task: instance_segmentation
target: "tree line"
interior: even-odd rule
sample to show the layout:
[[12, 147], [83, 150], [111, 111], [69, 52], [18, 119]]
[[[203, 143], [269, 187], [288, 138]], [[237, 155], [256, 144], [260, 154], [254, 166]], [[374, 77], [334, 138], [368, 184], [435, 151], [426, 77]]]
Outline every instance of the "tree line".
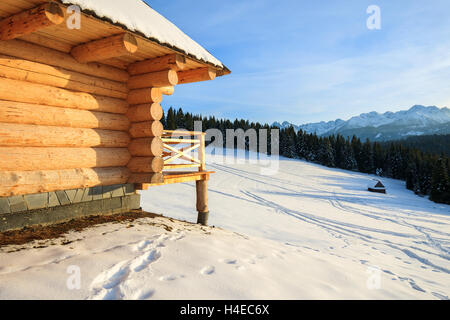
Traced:
[[[420, 195], [429, 195], [431, 201], [450, 204], [450, 158], [444, 154], [422, 151], [417, 145], [411, 146], [405, 145], [400, 141], [379, 143], [367, 140], [362, 142], [357, 136], [345, 137], [339, 134], [325, 137], [320, 137], [315, 134], [305, 132], [301, 130], [297, 131], [292, 127], [280, 129], [279, 136], [279, 154], [285, 157], [297, 159], [302, 159], [329, 167], [361, 172], [406, 181], [406, 187]], [[255, 129], [257, 133], [262, 129], [268, 129], [268, 153], [270, 153], [270, 129], [279, 129], [268, 125], [241, 119], [230, 120], [226, 119], [219, 119], [213, 116], [207, 117], [184, 112], [181, 108], [177, 110], [171, 107], [163, 117], [162, 121], [166, 129], [171, 130], [182, 128], [190, 131], [194, 130], [194, 121], [202, 121], [202, 130], [219, 129], [224, 135], [224, 148], [226, 144], [226, 129], [241, 129], [245, 131], [249, 129]]]

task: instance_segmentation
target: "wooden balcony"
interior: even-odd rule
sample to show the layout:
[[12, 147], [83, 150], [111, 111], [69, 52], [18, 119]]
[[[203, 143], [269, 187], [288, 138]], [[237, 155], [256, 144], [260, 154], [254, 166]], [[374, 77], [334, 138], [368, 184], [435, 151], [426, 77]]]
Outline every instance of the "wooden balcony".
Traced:
[[[193, 181], [208, 181], [211, 174], [215, 172], [206, 170], [205, 151], [205, 133], [192, 131], [170, 130], [165, 130], [161, 138], [163, 144], [164, 174], [164, 182], [151, 184], [142, 184], [138, 185], [139, 189], [146, 190], [150, 187], [177, 183], [181, 183]], [[185, 169], [196, 169], [187, 171]]]

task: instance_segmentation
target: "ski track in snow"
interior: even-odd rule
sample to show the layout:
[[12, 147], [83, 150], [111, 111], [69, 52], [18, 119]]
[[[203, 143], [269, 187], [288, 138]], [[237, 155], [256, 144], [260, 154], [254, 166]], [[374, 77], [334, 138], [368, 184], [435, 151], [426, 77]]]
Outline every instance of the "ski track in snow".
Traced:
[[[403, 183], [383, 178], [389, 193], [384, 195], [370, 193], [363, 189], [371, 176], [323, 167], [299, 161], [281, 159], [279, 171], [275, 176], [261, 175], [258, 166], [246, 164], [237, 165], [209, 162], [211, 169], [216, 170], [209, 183], [210, 205], [210, 223], [226, 230], [211, 229], [162, 218], [135, 221], [129, 230], [127, 224], [108, 224], [70, 235], [70, 245], [56, 245], [35, 249], [19, 251], [13, 254], [19, 261], [3, 259], [4, 252], [0, 252], [0, 297], [39, 297], [43, 296], [109, 300], [114, 299], [167, 299], [216, 298], [220, 299], [315, 298], [389, 298], [450, 299], [450, 206], [435, 204], [404, 189]], [[152, 188], [142, 193], [142, 203], [145, 210], [180, 219], [195, 220], [195, 184], [178, 184], [167, 187]], [[80, 265], [83, 271], [83, 291], [66, 291], [66, 265]], [[377, 268], [382, 274], [382, 291], [366, 291], [366, 268]], [[60, 287], [53, 293], [47, 289]]]
[[[384, 195], [373, 194], [357, 187], [363, 181], [363, 187], [372, 176], [335, 169], [330, 169], [308, 163], [284, 159], [277, 174], [273, 176], [262, 175], [259, 171], [259, 167], [247, 164], [241, 165], [232, 165], [211, 161], [209, 165], [216, 173], [212, 178], [209, 188], [211, 198], [221, 199], [215, 203], [226, 201], [235, 202], [237, 208], [251, 206], [253, 211], [270, 212], [295, 218], [298, 222], [299, 233], [305, 225], [320, 229], [328, 234], [336, 243], [327, 247], [328, 254], [357, 261], [362, 264], [375, 265], [380, 261], [375, 255], [391, 256], [397, 261], [395, 265], [385, 265], [381, 267], [383, 272], [404, 283], [412, 289], [421, 292], [426, 292], [428, 282], [425, 275], [415, 278], [411, 274], [410, 269], [413, 264], [418, 269], [450, 275], [450, 235], [449, 206], [435, 204], [426, 199], [418, 197], [405, 189], [402, 182], [389, 179], [381, 179], [394, 182], [388, 184], [388, 194]], [[350, 250], [356, 245], [369, 248], [373, 252], [364, 257], [346, 257], [341, 253], [333, 252], [336, 247]], [[319, 210], [311, 211], [311, 204], [307, 207], [302, 205], [312, 200], [316, 201], [320, 209], [333, 211], [331, 215]], [[220, 225], [232, 230], [234, 226], [223, 218], [218, 220]], [[323, 248], [310, 246], [302, 246], [318, 252], [325, 252]], [[446, 298], [446, 295], [430, 291], [435, 298]], [[302, 170], [307, 168], [317, 172], [305, 172], [308, 177], [302, 174]], [[210, 219], [214, 221], [215, 213], [213, 208]], [[254, 235], [260, 236], [256, 226]], [[291, 240], [285, 242], [289, 245], [294, 245]], [[185, 184], [185, 188], [194, 188], [188, 184]], [[171, 211], [173, 207], [168, 206], [166, 210]], [[236, 223], [237, 231], [242, 227]], [[327, 175], [327, 170], [331, 171], [331, 175]], [[253, 214], [251, 219], [258, 219]], [[348, 185], [354, 181], [355, 186]], [[299, 164], [302, 168], [294, 168]], [[446, 286], [450, 287], [450, 279]]]

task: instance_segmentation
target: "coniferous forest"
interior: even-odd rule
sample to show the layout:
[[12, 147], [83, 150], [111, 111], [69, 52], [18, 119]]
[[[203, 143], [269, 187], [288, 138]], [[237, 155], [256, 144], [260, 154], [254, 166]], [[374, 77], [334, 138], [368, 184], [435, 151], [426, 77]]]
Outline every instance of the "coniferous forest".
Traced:
[[[423, 140], [424, 144], [431, 140], [426, 138], [413, 139], [406, 143], [399, 141], [378, 143], [367, 140], [363, 141], [356, 137], [345, 137], [341, 135], [322, 137], [301, 131], [296, 132], [292, 126], [285, 129], [281, 129], [279, 135], [279, 152], [281, 156], [297, 159], [302, 159], [329, 167], [362, 172], [406, 181], [406, 187], [419, 195], [430, 195], [430, 200], [440, 203], [450, 204], [450, 163], [449, 150], [444, 150], [440, 153], [425, 151], [430, 146], [422, 145], [419, 141]], [[190, 131], [194, 130], [194, 121], [202, 121], [202, 127], [204, 131], [212, 128], [219, 129], [224, 135], [224, 148], [226, 144], [226, 129], [232, 129], [254, 130], [268, 129], [268, 149], [270, 153], [270, 129], [279, 129], [266, 124], [256, 123], [241, 119], [232, 121], [225, 119], [218, 119], [212, 116], [206, 117], [184, 112], [181, 108], [177, 110], [171, 107], [165, 114], [162, 121], [166, 129], [171, 130], [182, 128]]]

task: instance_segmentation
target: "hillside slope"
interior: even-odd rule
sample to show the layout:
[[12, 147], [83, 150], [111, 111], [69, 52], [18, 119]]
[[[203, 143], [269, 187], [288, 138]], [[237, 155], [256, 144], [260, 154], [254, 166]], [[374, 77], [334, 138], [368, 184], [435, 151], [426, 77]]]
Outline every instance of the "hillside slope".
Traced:
[[[370, 193], [365, 189], [372, 176], [327, 168], [301, 161], [281, 159], [278, 173], [272, 176], [262, 175], [257, 164], [221, 163], [219, 155], [208, 158], [209, 168], [217, 171], [210, 182], [210, 224], [221, 228], [206, 228], [163, 218], [137, 220], [132, 223], [106, 224], [80, 232], [72, 232], [63, 240], [42, 241], [26, 246], [3, 248], [0, 252], [0, 298], [101, 299], [447, 299], [450, 295], [450, 206], [435, 204], [406, 190], [402, 182], [383, 178], [388, 191], [387, 195]], [[181, 219], [195, 221], [195, 188], [193, 184], [180, 184], [152, 188], [142, 193], [143, 209]], [[69, 290], [66, 285], [69, 275], [67, 269], [74, 266], [81, 271], [81, 286], [79, 290]]]

